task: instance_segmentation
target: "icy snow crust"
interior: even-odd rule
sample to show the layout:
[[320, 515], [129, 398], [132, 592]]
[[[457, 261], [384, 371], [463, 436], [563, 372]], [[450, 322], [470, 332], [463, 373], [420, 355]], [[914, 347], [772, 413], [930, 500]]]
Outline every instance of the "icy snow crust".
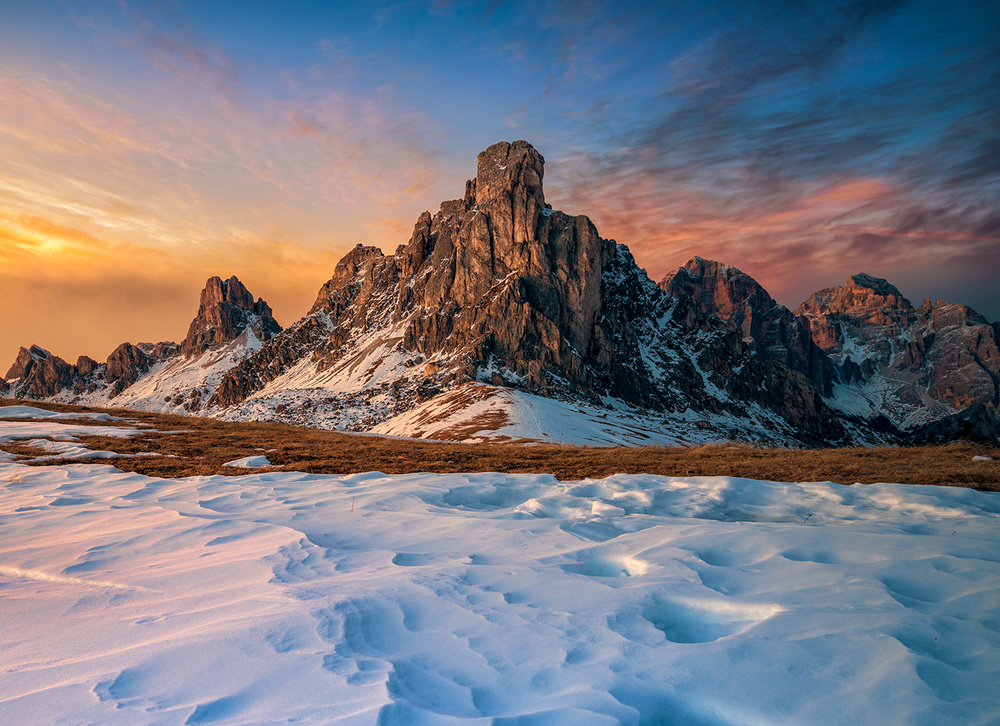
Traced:
[[723, 477], [685, 478], [619, 474], [602, 480], [559, 482], [549, 475], [454, 474], [324, 476], [281, 472], [159, 480], [93, 463], [35, 467], [0, 463], [0, 724], [70, 723], [569, 724], [987, 724], [1000, 722], [1000, 526], [1000, 497], [967, 489], [894, 485], [785, 484]]

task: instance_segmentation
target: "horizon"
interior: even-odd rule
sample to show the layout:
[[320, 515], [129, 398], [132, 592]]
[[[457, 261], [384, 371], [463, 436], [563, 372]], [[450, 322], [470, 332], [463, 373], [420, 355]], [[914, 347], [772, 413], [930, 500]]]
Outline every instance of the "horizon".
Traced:
[[991, 79], [1000, 67], [1000, 18], [983, 3], [888, 2], [732, 7], [729, 3], [605, 5], [445, 3], [430, 6], [370, 2], [342, 9], [309, 2], [290, 9], [266, 3], [249, 12], [234, 4], [52, 3], [5, 7], [0, 41], [0, 278], [6, 315], [0, 348], [1, 376], [22, 348], [36, 344], [73, 363], [82, 354], [102, 361], [120, 343], [183, 339], [206, 277], [237, 275], [285, 328], [303, 316], [338, 260], [359, 242], [390, 253], [407, 239], [418, 215], [462, 194], [464, 181], [475, 176], [475, 154], [499, 140], [527, 139], [546, 159], [546, 200], [568, 214], [590, 216], [601, 235], [627, 245], [654, 282], [696, 255], [740, 268], [792, 310], [812, 293], [862, 272], [887, 280], [918, 308], [924, 298], [967, 304], [992, 322], [1000, 319], [995, 277], [1000, 267], [1000, 169], [995, 152], [1000, 139], [1000, 91]]

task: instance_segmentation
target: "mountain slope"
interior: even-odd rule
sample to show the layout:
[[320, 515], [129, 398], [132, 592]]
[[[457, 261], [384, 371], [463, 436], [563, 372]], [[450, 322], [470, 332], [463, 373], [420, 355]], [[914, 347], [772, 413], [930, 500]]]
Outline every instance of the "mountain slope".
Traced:
[[[307, 316], [270, 341], [225, 375], [210, 403], [225, 418], [273, 418], [367, 431], [461, 385], [486, 384], [593, 406], [633, 406], [643, 415], [683, 422], [692, 433], [707, 416], [722, 416], [736, 429], [752, 428], [749, 438], [771, 441], [840, 440], [845, 432], [808, 379], [779, 362], [761, 360], [717, 318], [664, 294], [639, 268], [626, 247], [600, 237], [588, 217], [567, 215], [546, 206], [542, 186], [544, 160], [527, 142], [499, 143], [479, 154], [477, 176], [466, 185], [465, 199], [444, 202], [437, 214], [422, 213], [407, 244], [388, 257], [375, 248], [357, 247], [340, 262]], [[392, 430], [408, 435], [423, 430], [413, 421], [414, 428]]]
[[842, 285], [819, 290], [793, 313], [779, 304], [750, 276], [731, 266], [697, 257], [662, 279], [660, 286], [675, 297], [692, 299], [700, 309], [729, 321], [760, 358], [780, 360], [813, 378], [829, 404], [849, 420], [869, 429], [872, 436], [902, 441], [946, 440], [959, 437], [995, 439], [1000, 428], [998, 412], [999, 361], [997, 328], [965, 305], [928, 301], [918, 310], [888, 281], [862, 273], [852, 276]]
[[199, 310], [183, 343], [123, 343], [111, 353], [104, 364], [82, 355], [74, 366], [38, 346], [21, 349], [7, 376], [10, 395], [30, 399], [44, 399], [98, 406], [107, 405], [145, 410], [185, 413], [200, 410], [215, 390], [223, 374], [281, 329], [272, 316], [270, 308], [262, 299], [255, 300], [235, 276], [224, 282], [220, 277], [209, 278], [202, 292]]
[[[990, 438], [1000, 409], [1000, 336], [998, 328], [966, 305], [926, 301], [918, 310], [887, 281], [866, 275], [854, 275], [842, 285], [818, 291], [799, 307], [797, 313], [809, 321], [813, 337], [839, 368], [842, 385], [838, 386], [830, 403], [836, 408], [868, 418], [883, 415], [899, 428], [913, 430], [920, 439], [933, 435], [921, 429], [944, 419], [958, 416], [953, 424], [941, 430], [965, 430], [967, 435]], [[994, 425], [960, 426], [966, 410], [971, 420], [994, 420]]]
[[674, 298], [689, 294], [703, 311], [733, 322], [750, 348], [765, 360], [777, 360], [810, 377], [824, 396], [830, 396], [836, 376], [832, 363], [820, 348], [813, 342], [809, 324], [782, 305], [778, 304], [756, 280], [735, 267], [695, 256], [683, 266], [664, 277], [658, 285]]

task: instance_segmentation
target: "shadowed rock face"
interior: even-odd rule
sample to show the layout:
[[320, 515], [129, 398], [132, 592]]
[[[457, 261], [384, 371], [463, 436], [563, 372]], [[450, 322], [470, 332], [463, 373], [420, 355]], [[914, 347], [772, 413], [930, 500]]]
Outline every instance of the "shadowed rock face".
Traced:
[[198, 313], [190, 325], [188, 333], [180, 348], [181, 354], [187, 357], [199, 355], [210, 348], [216, 347], [234, 340], [249, 326], [261, 341], [267, 340], [281, 330], [266, 302], [259, 298], [255, 302], [253, 297], [236, 275], [225, 281], [216, 276], [208, 279], [201, 295]]
[[918, 373], [926, 383], [928, 395], [935, 400], [944, 402], [958, 409], [964, 409], [976, 404], [992, 405], [995, 410], [1000, 404], [1000, 339], [995, 326], [990, 325], [984, 318], [966, 305], [947, 303], [940, 300], [933, 304], [926, 300], [918, 312], [918, 319], [900, 357], [895, 363], [895, 370]]
[[808, 321], [796, 316], [786, 307], [777, 303], [757, 281], [737, 268], [717, 262], [694, 257], [682, 267], [667, 275], [659, 284], [663, 290], [674, 297], [689, 295], [702, 311], [732, 322], [755, 353], [765, 360], [779, 361], [804, 374], [814, 381], [823, 395], [830, 396], [836, 374], [832, 363], [823, 351], [813, 342]]
[[155, 359], [140, 348], [126, 342], [121, 345], [112, 352], [107, 359], [105, 380], [111, 387], [111, 397], [116, 396], [133, 383], [154, 364]]
[[14, 363], [8, 371], [6, 379], [16, 379], [16, 391], [18, 395], [28, 398], [42, 398], [53, 394], [70, 383], [74, 372], [73, 367], [61, 358], [36, 345], [32, 345], [29, 349], [21, 347]]
[[[287, 329], [226, 375], [209, 405], [225, 407], [237, 404], [306, 357], [323, 369], [359, 354], [353, 342], [374, 331], [408, 355], [441, 362], [427, 368], [434, 385], [445, 388], [471, 379], [515, 386], [545, 395], [613, 396], [653, 410], [723, 412], [753, 402], [785, 414], [811, 436], [828, 440], [844, 433], [809, 381], [780, 364], [768, 369], [725, 324], [692, 306], [680, 305], [648, 279], [624, 246], [602, 238], [588, 217], [565, 215], [546, 206], [542, 186], [545, 160], [525, 141], [496, 143], [477, 156], [477, 177], [467, 183], [464, 199], [443, 202], [437, 214], [420, 214], [408, 242], [389, 256], [372, 247], [357, 246], [338, 265], [305, 319]], [[731, 396], [710, 394], [709, 385]]]

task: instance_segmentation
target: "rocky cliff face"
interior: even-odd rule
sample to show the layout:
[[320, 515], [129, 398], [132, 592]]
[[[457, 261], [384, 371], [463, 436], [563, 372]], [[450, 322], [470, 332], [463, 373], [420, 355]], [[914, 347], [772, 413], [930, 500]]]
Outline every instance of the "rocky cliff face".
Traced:
[[[781, 427], [814, 440], [841, 439], [845, 433], [810, 381], [777, 361], [763, 362], [717, 318], [672, 299], [650, 281], [623, 245], [601, 238], [590, 219], [552, 210], [545, 202], [543, 190], [544, 159], [531, 145], [521, 141], [494, 145], [478, 156], [476, 178], [467, 183], [464, 199], [444, 202], [436, 214], [422, 213], [409, 240], [388, 257], [375, 248], [357, 247], [340, 262], [307, 317], [270, 341], [225, 376], [209, 406], [240, 407], [263, 416], [262, 400], [283, 397], [290, 387], [337, 389], [332, 406], [365, 406], [370, 413], [356, 423], [366, 429], [448, 389], [474, 380], [544, 395], [598, 401], [608, 396], [651, 411], [681, 413], [688, 410], [739, 417], [763, 410]], [[287, 397], [278, 406], [293, 405]]]
[[736, 268], [696, 257], [661, 281], [660, 286], [676, 298], [688, 297], [703, 311], [725, 318], [763, 360], [779, 360], [810, 377], [832, 406], [854, 421], [894, 434], [900, 440], [939, 440], [953, 434], [987, 438], [998, 425], [998, 377], [997, 328], [966, 306], [926, 301], [919, 311], [888, 281], [865, 274], [852, 275], [843, 285], [819, 290], [793, 313], [775, 302], [757, 282]]
[[796, 314], [808, 320], [814, 342], [843, 368], [846, 380], [870, 377], [872, 373], [885, 367], [899, 352], [899, 346], [916, 320], [917, 314], [910, 302], [893, 286], [885, 280], [861, 273], [850, 277], [843, 285], [826, 288], [815, 293], [796, 310]]
[[956, 409], [964, 409], [980, 403], [997, 407], [1000, 402], [1000, 338], [995, 327], [968, 306], [939, 301], [934, 304], [925, 301], [898, 360], [893, 362], [897, 371], [917, 374], [926, 385], [927, 393], [934, 400], [944, 402]]
[[971, 424], [969, 428], [960, 421], [985, 421], [1000, 408], [1000, 358], [997, 328], [966, 305], [925, 301], [919, 311], [887, 281], [866, 275], [854, 275], [842, 285], [821, 290], [800, 306], [797, 312], [809, 321], [814, 338], [840, 369], [840, 378], [847, 387], [833, 404], [849, 410], [859, 402], [869, 407], [861, 413], [867, 417], [881, 413], [900, 429], [911, 430], [917, 438], [938, 437], [920, 431], [980, 431], [985, 439], [992, 425]]
[[249, 327], [260, 341], [265, 341], [282, 329], [274, 319], [270, 308], [266, 302], [259, 298], [255, 302], [251, 294], [235, 275], [224, 281], [218, 276], [208, 279], [200, 297], [200, 303], [197, 315], [191, 323], [186, 337], [180, 347], [180, 353], [186, 357], [201, 355], [205, 350], [233, 341]]
[[776, 360], [810, 377], [824, 396], [832, 396], [832, 387], [836, 377], [833, 364], [825, 353], [813, 342], [809, 322], [795, 315], [786, 307], [777, 303], [757, 281], [733, 266], [695, 257], [682, 267], [667, 275], [659, 284], [662, 289], [674, 297], [689, 295], [702, 311], [732, 322], [751, 349], [764, 360]]
[[13, 364], [5, 377], [13, 382], [13, 395], [29, 398], [42, 398], [50, 396], [70, 383], [74, 374], [73, 367], [59, 357], [36, 345], [29, 348], [21, 348]]

